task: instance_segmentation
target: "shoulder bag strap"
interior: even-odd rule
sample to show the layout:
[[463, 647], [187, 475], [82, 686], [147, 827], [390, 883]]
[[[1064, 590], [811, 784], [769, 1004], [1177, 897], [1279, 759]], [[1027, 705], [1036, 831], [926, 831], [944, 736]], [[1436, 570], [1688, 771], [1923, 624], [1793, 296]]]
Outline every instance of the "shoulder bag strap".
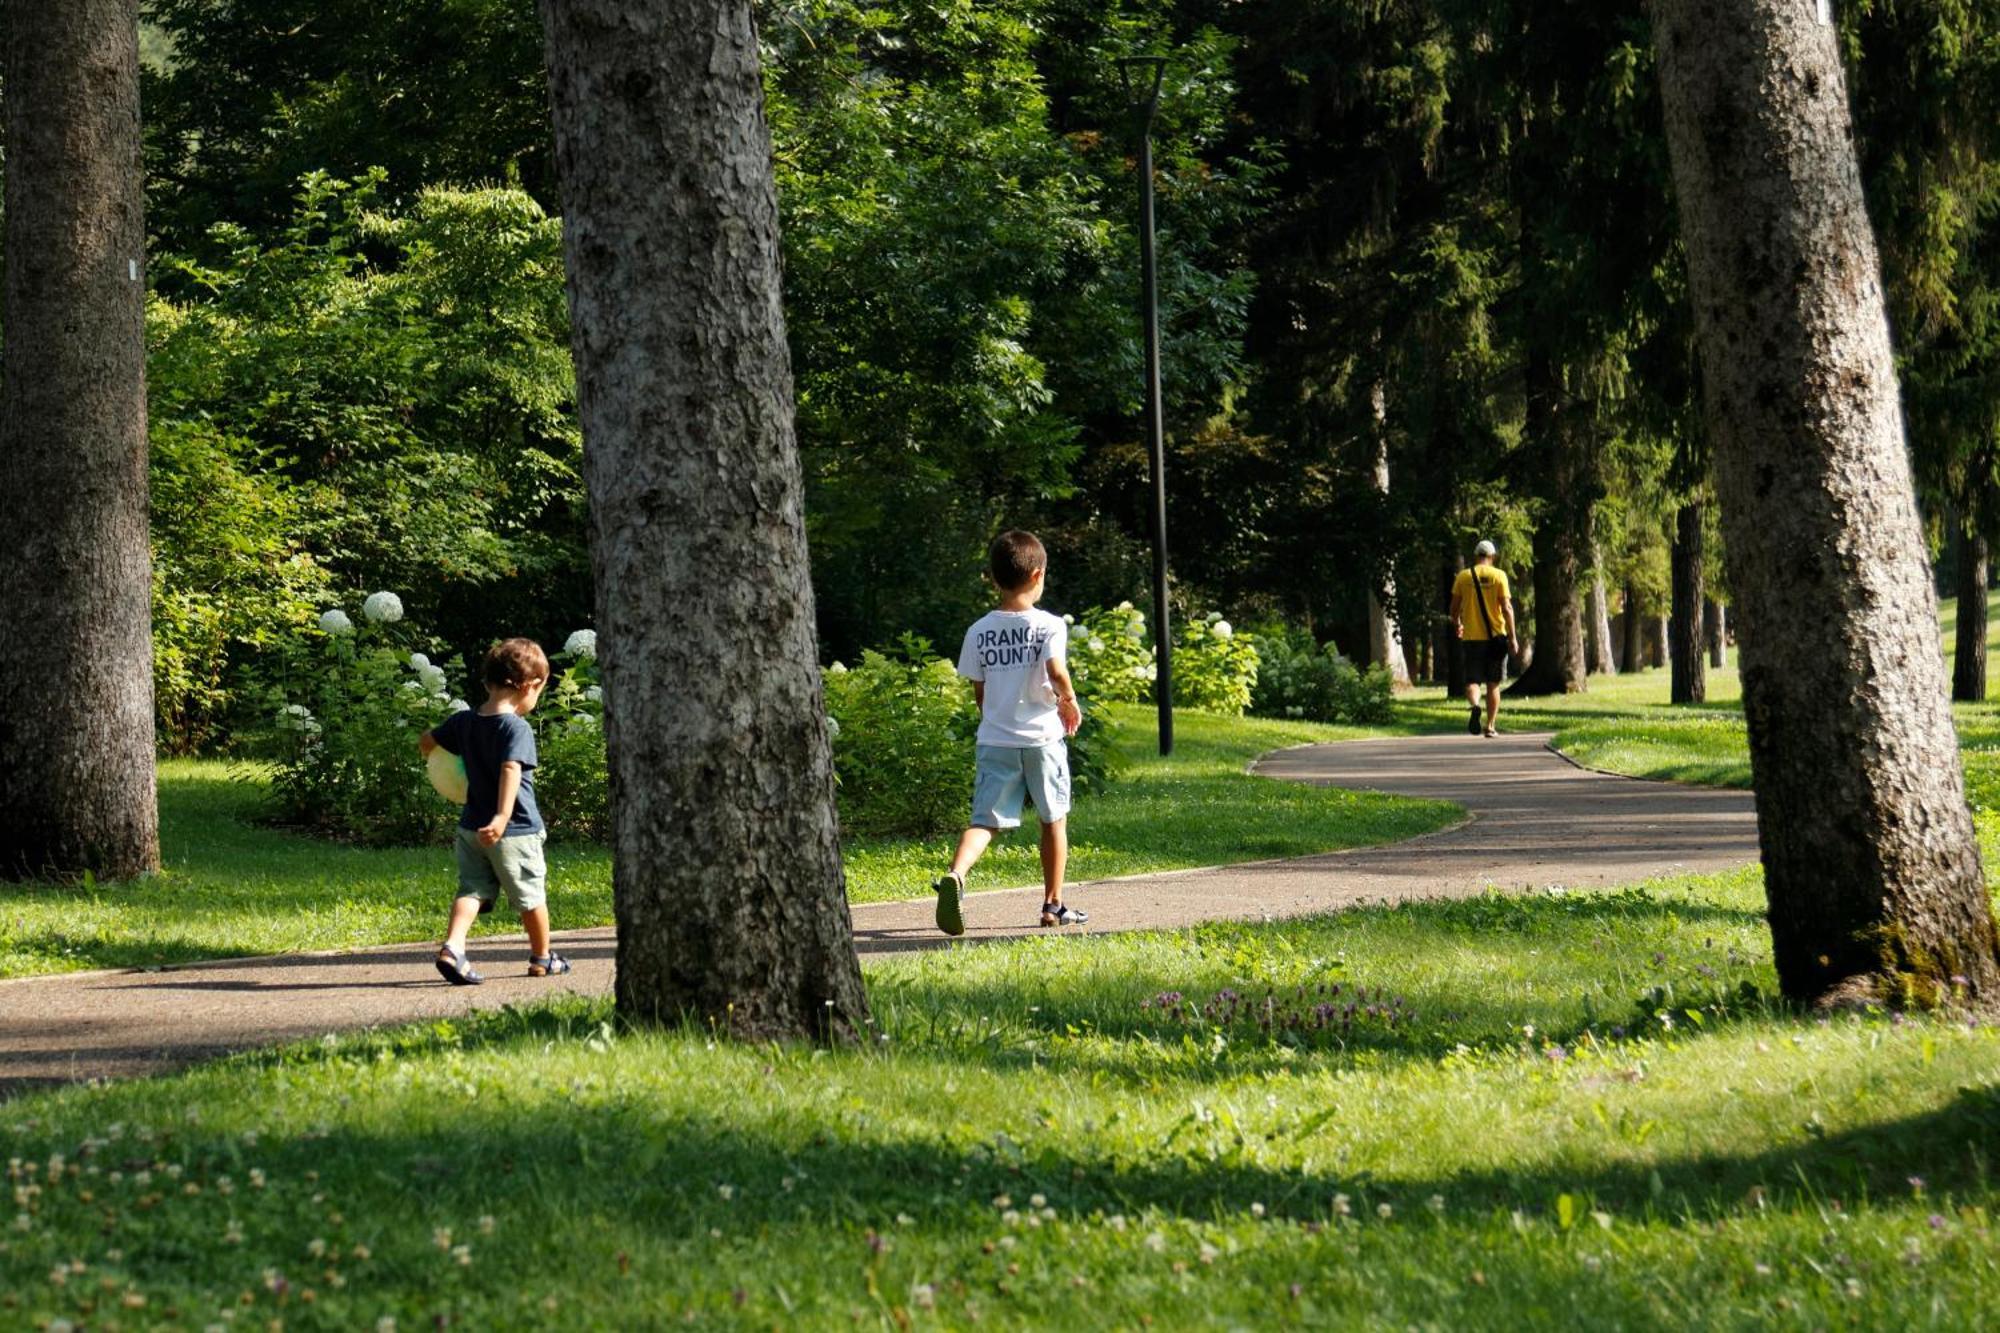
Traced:
[[1484, 598], [1484, 580], [1479, 576], [1476, 567], [1470, 571], [1475, 588], [1475, 600], [1486, 628], [1489, 640], [1497, 637], [1491, 616]]

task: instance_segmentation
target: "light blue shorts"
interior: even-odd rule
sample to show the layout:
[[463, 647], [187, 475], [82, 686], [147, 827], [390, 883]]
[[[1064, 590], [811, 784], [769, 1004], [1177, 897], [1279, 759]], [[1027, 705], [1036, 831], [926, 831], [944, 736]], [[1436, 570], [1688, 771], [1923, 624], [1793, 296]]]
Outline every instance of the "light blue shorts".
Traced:
[[1021, 748], [985, 745], [976, 746], [977, 764], [971, 826], [992, 829], [1010, 829], [1020, 826], [1024, 802], [1032, 805], [1045, 825], [1066, 818], [1071, 806], [1071, 783], [1066, 743], [1059, 740], [1040, 747]]
[[462, 827], [457, 830], [456, 854], [459, 876], [458, 897], [473, 897], [485, 904], [493, 902], [503, 889], [512, 909], [522, 914], [546, 906], [545, 831], [506, 836], [490, 847], [480, 845], [477, 832]]

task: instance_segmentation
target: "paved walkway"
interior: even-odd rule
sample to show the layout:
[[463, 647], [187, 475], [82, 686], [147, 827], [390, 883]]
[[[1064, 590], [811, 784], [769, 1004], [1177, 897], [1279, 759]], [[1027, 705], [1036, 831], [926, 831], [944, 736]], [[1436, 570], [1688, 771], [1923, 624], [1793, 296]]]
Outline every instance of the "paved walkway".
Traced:
[[[1452, 800], [1473, 816], [1456, 828], [1395, 845], [1294, 859], [1074, 885], [1066, 896], [1092, 913], [1089, 931], [1176, 927], [1214, 919], [1268, 920], [1381, 901], [1619, 883], [1661, 874], [1727, 868], [1757, 858], [1755, 825], [1750, 794], [1639, 781], [1587, 772], [1545, 750], [1543, 735], [1512, 735], [1490, 740], [1461, 736], [1406, 738], [1312, 746], [1272, 753], [1255, 770], [1271, 778]], [[448, 988], [429, 969], [429, 944], [204, 964], [155, 973], [102, 973], [0, 982], [0, 1096], [37, 1084], [154, 1074], [230, 1051], [375, 1025], [440, 1018], [543, 996], [554, 990], [609, 991], [615, 945], [610, 927], [558, 935], [577, 970], [558, 982], [521, 977], [519, 938], [491, 937], [474, 942], [471, 956], [491, 978], [483, 988]], [[942, 944], [928, 899], [854, 907], [856, 945], [864, 960]], [[980, 941], [1036, 933], [1037, 888], [971, 894], [966, 903], [967, 938]]]

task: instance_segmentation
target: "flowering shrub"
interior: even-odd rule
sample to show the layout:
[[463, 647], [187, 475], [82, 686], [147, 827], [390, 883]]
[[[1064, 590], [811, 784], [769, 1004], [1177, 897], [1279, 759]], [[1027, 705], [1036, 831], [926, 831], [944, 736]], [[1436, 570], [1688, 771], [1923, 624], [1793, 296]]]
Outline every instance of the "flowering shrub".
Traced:
[[551, 659], [556, 677], [530, 721], [535, 726], [540, 763], [535, 780], [538, 802], [553, 837], [609, 841], [611, 832], [607, 751], [603, 729], [603, 693], [596, 656], [594, 630], [578, 630], [567, 638], [564, 649]]
[[1080, 691], [1095, 702], [1140, 702], [1151, 698], [1157, 673], [1153, 651], [1146, 641], [1146, 618], [1127, 601], [1112, 609], [1094, 608], [1077, 617], [1064, 617], [1070, 625], [1068, 652], [1069, 667]]
[[1179, 706], [1239, 716], [1249, 707], [1261, 664], [1258, 649], [1248, 636], [1238, 636], [1218, 611], [1184, 621], [1176, 635], [1173, 665], [1173, 700]]
[[318, 633], [306, 632], [286, 654], [281, 698], [274, 709], [281, 754], [271, 789], [281, 820], [371, 844], [413, 843], [438, 839], [455, 823], [457, 811], [439, 799], [416, 760], [416, 737], [466, 702], [450, 697], [449, 680], [464, 673], [456, 660], [438, 666], [391, 628], [394, 618], [365, 613], [360, 627], [343, 611], [334, 608], [320, 617]]
[[927, 641], [907, 635], [887, 653], [869, 650], [852, 670], [836, 662], [823, 673], [843, 830], [864, 835], [934, 834], [962, 825], [971, 805], [973, 739], [980, 719], [970, 690], [949, 661], [937, 656]]
[[1389, 721], [1392, 715], [1393, 683], [1386, 669], [1376, 666], [1361, 670], [1327, 644], [1323, 649], [1306, 632], [1289, 631], [1259, 637], [1262, 665], [1253, 690], [1252, 709], [1261, 715], [1329, 722], [1376, 723]]

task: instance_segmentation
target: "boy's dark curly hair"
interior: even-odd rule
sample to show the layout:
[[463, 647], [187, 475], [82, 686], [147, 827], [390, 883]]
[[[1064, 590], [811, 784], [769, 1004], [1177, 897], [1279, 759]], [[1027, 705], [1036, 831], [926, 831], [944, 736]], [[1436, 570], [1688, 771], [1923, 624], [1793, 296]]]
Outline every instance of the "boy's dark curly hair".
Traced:
[[514, 637], [497, 642], [487, 651], [483, 667], [483, 679], [489, 687], [521, 690], [532, 680], [546, 681], [550, 673], [549, 661], [542, 647], [534, 640], [522, 637]]
[[1046, 549], [1033, 533], [1011, 529], [996, 536], [989, 547], [989, 573], [995, 586], [1003, 592], [1012, 593], [1025, 587], [1037, 573], [1045, 570], [1047, 565]]

